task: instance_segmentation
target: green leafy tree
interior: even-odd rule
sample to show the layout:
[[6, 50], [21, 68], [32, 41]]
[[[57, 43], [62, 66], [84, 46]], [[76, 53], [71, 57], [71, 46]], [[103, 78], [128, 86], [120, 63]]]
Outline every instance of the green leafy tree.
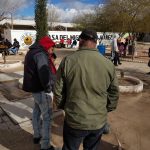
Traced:
[[85, 28], [91, 28], [95, 29], [95, 27], [94, 23], [93, 23], [95, 19], [94, 20], [94, 15], [92, 13], [88, 13], [84, 14], [84, 13], [79, 16], [77, 16], [73, 19], [73, 23], [75, 23], [75, 26], [73, 26], [77, 29], [81, 30]]
[[94, 24], [96, 24], [100, 31], [123, 32], [139, 32], [139, 30], [147, 31], [149, 26], [148, 16], [150, 9], [150, 2], [149, 4], [148, 0], [139, 0], [141, 1], [133, 0], [111, 0], [111, 1], [102, 7], [101, 9], [99, 6], [95, 12], [96, 17], [97, 16], [95, 21]]
[[48, 35], [48, 30], [47, 15], [47, 11], [46, 7], [47, 3], [47, 0], [35, 0], [35, 15], [36, 31], [36, 41], [39, 41], [39, 39], [46, 35]]
[[88, 26], [94, 27], [97, 31], [106, 32], [110, 31], [111, 32], [133, 32], [131, 33], [138, 32], [149, 32], [150, 30], [150, 5], [149, 0], [138, 0], [140, 1], [134, 0], [109, 0], [107, 4], [99, 6], [96, 8], [94, 13], [90, 14], [90, 23], [87, 15], [89, 14], [82, 14], [84, 15], [78, 17], [78, 20], [76, 17], [76, 22], [74, 22], [78, 24], [78, 26], [85, 27], [90, 27]]

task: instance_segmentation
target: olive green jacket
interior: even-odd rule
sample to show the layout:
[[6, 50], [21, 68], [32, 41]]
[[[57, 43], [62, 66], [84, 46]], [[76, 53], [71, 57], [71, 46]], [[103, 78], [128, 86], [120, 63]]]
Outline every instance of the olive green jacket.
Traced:
[[105, 125], [107, 118], [107, 112], [116, 109], [117, 103], [119, 97], [118, 84], [118, 80], [117, 80], [114, 66], [112, 62], [100, 54], [97, 49], [80, 49], [70, 55], [65, 57], [62, 61], [59, 67], [57, 74], [57, 79], [55, 85], [54, 93], [57, 106], [65, 111], [65, 120], [69, 126], [76, 129], [87, 130], [92, 130], [99, 129]]

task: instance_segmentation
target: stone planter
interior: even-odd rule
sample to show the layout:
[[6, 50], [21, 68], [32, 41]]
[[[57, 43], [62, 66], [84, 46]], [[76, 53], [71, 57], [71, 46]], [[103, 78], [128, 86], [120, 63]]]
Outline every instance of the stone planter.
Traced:
[[[143, 91], [143, 82], [139, 79], [135, 77], [129, 76], [125, 76], [121, 78], [122, 77], [118, 76], [120, 81], [121, 80], [127, 81], [126, 84], [122, 85], [121, 83], [121, 86], [119, 82], [119, 91], [122, 93], [138, 93]], [[128, 82], [129, 84], [130, 85], [127, 84]]]

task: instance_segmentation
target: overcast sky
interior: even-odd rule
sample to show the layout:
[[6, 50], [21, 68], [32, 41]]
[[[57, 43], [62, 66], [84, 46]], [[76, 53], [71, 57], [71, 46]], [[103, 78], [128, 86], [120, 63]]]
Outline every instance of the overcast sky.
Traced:
[[[73, 17], [83, 12], [88, 12], [92, 11], [95, 7], [95, 6], [99, 6], [98, 5], [106, 2], [106, 0], [48, 0], [48, 5], [53, 5], [58, 11], [60, 15], [60, 18], [62, 22], [69, 22], [71, 21]], [[34, 0], [0, 0], [0, 10], [5, 7], [2, 6], [8, 5], [6, 6], [9, 8], [13, 6], [14, 6], [13, 15], [13, 16], [17, 17], [21, 18], [20, 17], [24, 18], [33, 19], [34, 17]], [[15, 7], [16, 3], [17, 5], [17, 7]]]

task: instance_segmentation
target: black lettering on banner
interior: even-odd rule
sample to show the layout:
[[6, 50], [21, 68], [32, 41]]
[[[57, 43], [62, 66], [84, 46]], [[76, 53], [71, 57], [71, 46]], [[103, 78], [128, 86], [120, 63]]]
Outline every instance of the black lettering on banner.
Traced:
[[56, 36], [56, 40], [58, 40], [59, 39], [57, 34]]
[[103, 40], [104, 39], [103, 35], [100, 35], [100, 39]]
[[61, 34], [59, 39], [62, 39], [63, 35], [62, 36]]
[[55, 37], [55, 35], [52, 35], [52, 40], [56, 40]]
[[[70, 35], [64, 34], [66, 35], [61, 35], [51, 34], [53, 35], [49, 35], [52, 39], [53, 40], [59, 40], [63, 38], [65, 40], [69, 39], [67, 38], [74, 39], [78, 39], [79, 37], [79, 35]], [[113, 36], [112, 34], [108, 34], [104, 33], [102, 34], [98, 34], [98, 39], [101, 40], [105, 39], [106, 40], [112, 40]], [[23, 36], [22, 37], [23, 39]]]
[[73, 39], [73, 37], [74, 36], [70, 35], [70, 39]]
[[108, 39], [111, 40], [112, 40], [112, 37], [114, 36], [110, 35], [109, 35]]
[[62, 37], [65, 41], [66, 39], [67, 41], [68, 35], [64, 35]]
[[104, 40], [106, 40], [107, 36], [106, 34], [103, 34]]
[[107, 35], [105, 35], [105, 39], [107, 39], [108, 41], [109, 37], [108, 35]]

